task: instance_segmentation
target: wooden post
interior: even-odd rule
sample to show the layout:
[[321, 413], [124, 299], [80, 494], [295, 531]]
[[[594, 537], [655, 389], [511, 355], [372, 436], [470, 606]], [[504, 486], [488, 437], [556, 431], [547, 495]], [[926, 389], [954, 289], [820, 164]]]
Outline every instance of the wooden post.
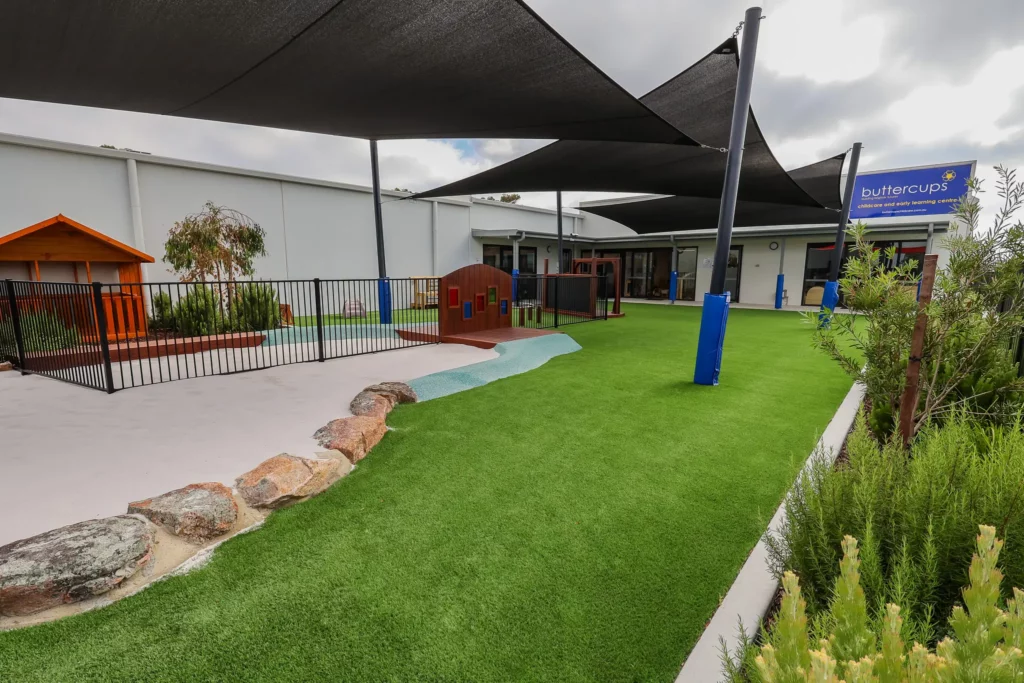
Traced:
[[914, 431], [914, 416], [919, 396], [919, 382], [924, 340], [927, 324], [925, 309], [932, 297], [938, 254], [927, 254], [924, 258], [923, 272], [918, 303], [918, 312], [913, 333], [906, 374], [906, 382], [900, 405], [899, 427], [904, 447], [908, 447]]

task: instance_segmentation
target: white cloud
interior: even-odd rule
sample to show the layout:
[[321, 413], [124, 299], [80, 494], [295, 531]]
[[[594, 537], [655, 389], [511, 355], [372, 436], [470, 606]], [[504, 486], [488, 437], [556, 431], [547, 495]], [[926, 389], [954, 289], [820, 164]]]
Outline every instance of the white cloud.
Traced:
[[991, 146], [1014, 137], [1024, 129], [1021, 124], [1007, 124], [1002, 121], [1011, 110], [1018, 90], [1024, 86], [1024, 44], [994, 53], [977, 71], [970, 82], [964, 84], [936, 83], [919, 87], [888, 107], [885, 116], [900, 132], [907, 145], [930, 145], [944, 141], [964, 141], [983, 146]]
[[804, 77], [817, 83], [848, 82], [867, 77], [879, 71], [886, 37], [886, 19], [882, 14], [857, 15], [857, 2], [845, 2], [841, 0], [786, 0], [778, 5], [766, 7], [764, 24], [760, 33], [757, 60], [766, 68], [784, 77]]

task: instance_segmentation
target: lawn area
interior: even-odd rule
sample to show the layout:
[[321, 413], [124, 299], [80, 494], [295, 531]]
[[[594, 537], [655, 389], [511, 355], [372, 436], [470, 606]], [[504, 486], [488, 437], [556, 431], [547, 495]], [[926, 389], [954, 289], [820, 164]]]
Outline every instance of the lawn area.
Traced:
[[691, 384], [700, 308], [625, 305], [626, 318], [566, 327], [584, 350], [555, 359], [537, 370], [446, 398], [400, 407], [388, 418], [393, 430], [354, 472], [318, 498], [271, 515], [263, 529], [229, 540], [202, 571], [160, 583], [111, 607], [31, 629], [0, 634], [0, 681], [167, 680], [227, 680], [671, 681], [850, 385], [849, 379], [809, 343], [810, 332], [796, 314], [736, 309], [730, 314], [721, 386], [702, 387]]
[[[425, 323], [437, 321], [437, 308], [430, 309], [393, 309], [392, 314], [392, 324]], [[379, 311], [366, 311], [366, 318], [346, 318], [339, 314], [325, 314], [323, 317], [325, 325], [357, 325], [380, 324]], [[294, 325], [302, 327], [316, 327], [316, 316], [295, 316]]]

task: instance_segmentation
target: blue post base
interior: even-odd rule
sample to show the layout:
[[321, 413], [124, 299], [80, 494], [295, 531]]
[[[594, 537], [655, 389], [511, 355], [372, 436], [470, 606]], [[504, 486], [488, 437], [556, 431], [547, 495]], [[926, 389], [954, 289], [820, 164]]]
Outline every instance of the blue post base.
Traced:
[[378, 291], [379, 319], [381, 324], [392, 324], [392, 302], [390, 285], [389, 280], [385, 278], [378, 279]]
[[677, 291], [678, 287], [678, 271], [672, 271], [670, 275], [669, 290], [669, 301], [674, 304], [676, 300]]
[[783, 305], [784, 279], [784, 274], [779, 273], [777, 277], [777, 286], [775, 298], [775, 309], [781, 309]]
[[513, 302], [518, 301], [518, 284], [519, 270], [518, 268], [514, 268], [511, 273], [512, 277], [512, 298]]
[[824, 288], [821, 305], [821, 311], [819, 314], [819, 326], [826, 327], [830, 324], [831, 318], [831, 313], [837, 307], [839, 299], [838, 281], [827, 281]]
[[703, 300], [701, 325], [698, 342], [696, 363], [693, 383], [702, 385], [713, 386], [717, 385], [721, 366], [722, 354], [730, 301], [729, 294], [714, 295], [707, 292]]

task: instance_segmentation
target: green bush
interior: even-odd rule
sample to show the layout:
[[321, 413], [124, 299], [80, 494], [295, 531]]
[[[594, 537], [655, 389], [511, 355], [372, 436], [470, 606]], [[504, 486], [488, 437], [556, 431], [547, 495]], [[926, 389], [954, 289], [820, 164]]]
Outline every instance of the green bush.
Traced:
[[276, 291], [269, 285], [257, 283], [242, 284], [238, 289], [232, 305], [231, 317], [233, 322], [232, 329], [239, 331], [259, 331], [273, 329], [279, 326], [281, 321], [280, 307]]
[[[20, 316], [20, 323], [23, 337], [25, 353], [57, 350], [75, 347], [81, 343], [80, 335], [75, 328], [66, 326], [59, 316], [46, 311], [29, 312], [21, 311]], [[13, 323], [0, 325], [0, 346], [12, 349], [16, 348], [16, 342]]]
[[174, 326], [173, 305], [171, 298], [167, 292], [159, 292], [152, 297], [152, 315], [149, 321], [149, 329], [155, 331], [171, 330]]
[[227, 322], [221, 308], [220, 297], [216, 291], [204, 285], [192, 287], [188, 291], [174, 307], [174, 328], [177, 333], [183, 336], [195, 336], [216, 334], [224, 331]]
[[899, 605], [890, 602], [874, 620], [869, 616], [868, 599], [860, 580], [867, 577], [856, 539], [848, 536], [842, 541], [843, 556], [827, 613], [809, 621], [797, 576], [789, 571], [783, 576], [783, 597], [778, 616], [749, 667], [750, 654], [746, 652], [740, 662], [732, 661], [725, 652], [726, 676], [733, 681], [755, 680], [765, 683], [839, 682], [862, 683], [1020, 681], [1024, 675], [1024, 592], [1015, 588], [1005, 610], [1001, 609], [1000, 583], [1003, 577], [997, 566], [1003, 542], [996, 539], [996, 528], [982, 525], [974, 543], [976, 551], [969, 565], [969, 585], [962, 593], [964, 604], [955, 606], [948, 621], [950, 636], [940, 642], [934, 652], [918, 642], [907, 652], [904, 620]]
[[831, 599], [845, 535], [862, 538], [863, 586], [872, 618], [882, 618], [887, 602], [900, 603], [909, 629], [931, 644], [942, 634], [965, 579], [977, 524], [994, 525], [1009, 547], [1003, 568], [1013, 585], [1024, 585], [1024, 436], [1019, 422], [1011, 427], [980, 426], [960, 413], [940, 427], [931, 426], [919, 435], [908, 454], [898, 444], [880, 445], [869, 430], [862, 413], [847, 443], [848, 461], [837, 468], [822, 457], [801, 474], [784, 506], [785, 522], [780, 533], [767, 538], [773, 566], [779, 575], [791, 570], [798, 575], [812, 613], [824, 610]]

